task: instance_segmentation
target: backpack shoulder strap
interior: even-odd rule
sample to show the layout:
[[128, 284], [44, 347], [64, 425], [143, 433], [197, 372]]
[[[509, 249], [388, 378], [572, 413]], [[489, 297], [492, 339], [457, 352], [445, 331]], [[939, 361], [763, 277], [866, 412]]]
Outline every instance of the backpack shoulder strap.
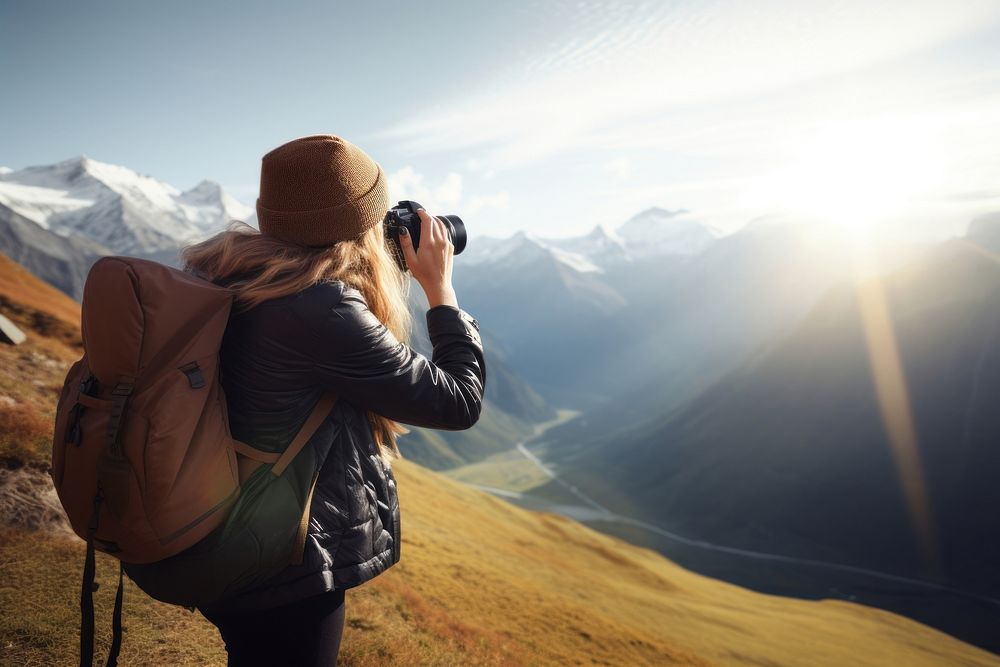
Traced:
[[275, 476], [280, 476], [295, 457], [310, 439], [328, 415], [338, 399], [338, 395], [331, 393], [325, 393], [320, 398], [313, 410], [290, 445], [285, 450], [274, 464], [271, 471]]

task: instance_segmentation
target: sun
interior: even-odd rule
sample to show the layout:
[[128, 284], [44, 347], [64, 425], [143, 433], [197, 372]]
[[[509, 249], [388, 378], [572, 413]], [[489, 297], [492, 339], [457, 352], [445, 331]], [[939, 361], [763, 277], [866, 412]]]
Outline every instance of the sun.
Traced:
[[825, 231], [838, 233], [860, 242], [868, 241], [878, 234], [880, 226], [892, 218], [919, 204], [920, 199], [938, 187], [945, 168], [943, 152], [938, 149], [933, 137], [914, 121], [899, 117], [883, 117], [824, 125], [787, 140], [784, 152], [789, 157], [781, 166], [752, 179], [743, 196], [743, 206], [770, 208], [801, 215], [828, 227]]

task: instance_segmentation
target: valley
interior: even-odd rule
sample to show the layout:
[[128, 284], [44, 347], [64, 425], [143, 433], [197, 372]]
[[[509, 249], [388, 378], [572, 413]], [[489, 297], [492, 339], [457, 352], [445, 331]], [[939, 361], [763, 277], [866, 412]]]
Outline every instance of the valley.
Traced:
[[[349, 591], [343, 662], [354, 665], [523, 665], [571, 663], [585, 654], [602, 664], [757, 665], [761, 663], [796, 664], [806, 653], [818, 665], [883, 665], [888, 659], [929, 667], [945, 662], [986, 667], [1000, 665], [1000, 659], [934, 629], [895, 615], [839, 600], [807, 601], [765, 595], [695, 574], [652, 551], [603, 534], [555, 513], [525, 510], [405, 459], [394, 464], [404, 516], [402, 561], [368, 585]], [[0, 664], [72, 664], [76, 656], [83, 543], [55, 521], [16, 522], [11, 503], [0, 501], [0, 575], [7, 583], [0, 592]], [[0, 493], [23, 508], [23, 498], [12, 494], [34, 493], [40, 509], [52, 491], [44, 469], [51, 445], [44, 427], [59, 388], [58, 378], [78, 352], [72, 345], [73, 303], [10, 266], [4, 277], [18, 275], [37, 306], [66, 313], [66, 320], [48, 320], [16, 310], [12, 316], [31, 335], [22, 346], [1, 348], [0, 380], [4, 473]], [[128, 581], [125, 591], [125, 635], [121, 664], [194, 666], [225, 663], [224, 647], [214, 628], [198, 614], [155, 602]], [[98, 553], [97, 659], [107, 652], [116, 567], [114, 559]], [[18, 286], [0, 279], [0, 295], [17, 300]], [[16, 416], [30, 415], [37, 429], [9, 427]], [[538, 467], [514, 448], [525, 463]]]
[[[448, 476], [474, 488], [485, 491], [525, 509], [556, 513], [611, 536], [618, 537], [635, 545], [652, 549], [691, 571], [766, 593], [808, 599], [840, 599], [889, 610], [921, 621], [994, 652], [1000, 652], [1000, 644], [995, 636], [995, 628], [1000, 626], [1000, 599], [965, 591], [949, 586], [845, 564], [732, 547], [678, 534], [646, 521], [612, 512], [588, 496], [575, 485], [565, 480], [521, 442], [510, 450], [493, 456], [487, 461], [443, 472]], [[536, 435], [541, 436], [546, 429], [541, 427]], [[545, 485], [550, 479], [559, 486]]]

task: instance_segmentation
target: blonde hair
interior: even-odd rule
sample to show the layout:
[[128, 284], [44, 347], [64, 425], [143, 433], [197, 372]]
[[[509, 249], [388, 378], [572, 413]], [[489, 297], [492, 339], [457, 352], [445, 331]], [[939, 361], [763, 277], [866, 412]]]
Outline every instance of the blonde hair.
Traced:
[[[409, 277], [399, 269], [384, 236], [383, 225], [376, 224], [359, 238], [316, 248], [287, 242], [265, 234], [244, 222], [232, 219], [225, 230], [204, 241], [186, 246], [179, 252], [186, 270], [194, 269], [207, 279], [227, 286], [237, 292], [233, 312], [244, 312], [263, 301], [295, 293], [319, 282], [337, 280], [360, 291], [373, 314], [403, 343], [408, 343], [412, 317], [407, 304], [410, 284]], [[403, 458], [396, 442], [396, 435], [410, 433], [409, 428], [369, 410], [367, 416], [383, 463], [388, 467], [395, 458]]]

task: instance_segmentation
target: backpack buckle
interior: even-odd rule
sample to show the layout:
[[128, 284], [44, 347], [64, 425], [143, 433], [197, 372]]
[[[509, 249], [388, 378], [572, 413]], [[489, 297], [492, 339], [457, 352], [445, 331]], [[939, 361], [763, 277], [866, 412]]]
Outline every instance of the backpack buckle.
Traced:
[[[78, 402], [71, 409], [68, 424], [66, 430], [66, 435], [65, 442], [73, 444], [78, 447], [82, 445], [82, 431], [80, 421], [86, 407]], [[79, 394], [96, 395], [99, 383], [96, 377], [92, 372], [88, 372], [87, 376], [82, 379], [79, 385]]]
[[186, 374], [191, 389], [197, 389], [205, 386], [205, 380], [197, 361], [180, 366], [180, 370]]
[[113, 455], [120, 459], [124, 457], [119, 441], [120, 427], [124, 419], [128, 404], [128, 399], [134, 390], [134, 384], [130, 382], [119, 382], [112, 392], [112, 407], [106, 436], [109, 448]]

